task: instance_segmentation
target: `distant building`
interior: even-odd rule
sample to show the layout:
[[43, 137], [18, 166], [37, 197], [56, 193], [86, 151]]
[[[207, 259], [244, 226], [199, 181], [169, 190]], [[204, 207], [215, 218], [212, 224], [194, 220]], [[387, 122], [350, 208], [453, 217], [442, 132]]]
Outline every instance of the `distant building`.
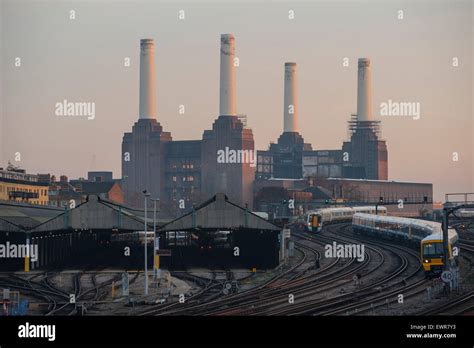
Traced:
[[80, 194], [83, 197], [83, 201], [89, 195], [96, 195], [104, 199], [116, 202], [116, 203], [123, 204], [124, 202], [124, 194], [119, 184], [113, 181], [101, 182], [93, 182], [82, 180], [71, 180], [70, 183], [74, 188], [76, 193]]
[[49, 200], [48, 197], [48, 183], [40, 181], [40, 176], [32, 174], [27, 174], [25, 170], [17, 168], [10, 163], [6, 169], [0, 168], [0, 200], [7, 200], [31, 203], [41, 205], [47, 205]]
[[[60, 180], [56, 182], [56, 178], [54, 175], [46, 174], [39, 174], [43, 179], [48, 182], [49, 188], [50, 205], [58, 207], [69, 207], [76, 206], [86, 201], [88, 195], [96, 195], [104, 199], [116, 202], [120, 204], [124, 204], [124, 195], [119, 183], [114, 180], [98, 181], [91, 181], [83, 179], [69, 180], [67, 176], [64, 175], [60, 176]], [[93, 180], [97, 180], [97, 176], [91, 175], [87, 176]], [[110, 175], [106, 176], [112, 178], [112, 174], [110, 171]]]
[[406, 182], [396, 181], [376, 180], [337, 178], [330, 178], [320, 184], [331, 192], [333, 199], [342, 199], [353, 202], [364, 202], [372, 204], [379, 203], [379, 198], [383, 199], [381, 205], [386, 204], [389, 214], [400, 216], [418, 216], [423, 212], [433, 210], [433, 185], [429, 183]]
[[113, 176], [113, 172], [109, 171], [89, 171], [87, 180], [90, 182], [109, 182], [114, 181]]
[[[337, 178], [331, 178], [315, 179], [257, 179], [254, 184], [255, 194], [255, 210], [266, 212], [271, 216], [279, 216], [298, 215], [309, 210], [340, 205], [354, 204], [359, 205], [373, 205], [378, 204], [386, 206], [389, 214], [399, 216], [417, 216], [429, 214], [433, 209], [433, 185], [429, 183], [401, 182], [395, 181]], [[289, 200], [293, 200], [291, 205]], [[292, 205], [295, 209], [290, 209]]]
[[85, 200], [83, 196], [80, 193], [76, 192], [75, 187], [69, 183], [67, 176], [61, 175], [59, 181], [56, 181], [56, 177], [54, 175], [46, 174], [42, 174], [42, 176], [49, 177], [49, 189], [50, 205], [56, 207], [68, 207], [77, 206]]

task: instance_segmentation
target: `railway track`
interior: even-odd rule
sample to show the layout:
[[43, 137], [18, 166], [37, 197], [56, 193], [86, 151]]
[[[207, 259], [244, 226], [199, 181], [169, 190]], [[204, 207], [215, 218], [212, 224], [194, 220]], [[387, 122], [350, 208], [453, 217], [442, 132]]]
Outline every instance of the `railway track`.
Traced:
[[[8, 278], [4, 278], [0, 279], [0, 286], [17, 290], [24, 294], [45, 302], [38, 302], [48, 306], [44, 315], [48, 316], [59, 315], [78, 315], [77, 306], [79, 304], [84, 309], [91, 307], [101, 298], [107, 293], [101, 290], [119, 278], [117, 276], [110, 280], [97, 284], [96, 277], [99, 271], [94, 271], [91, 275], [91, 283], [94, 285], [90, 288], [84, 289], [81, 282], [81, 278], [84, 274], [82, 271], [72, 275], [71, 280], [71, 291], [66, 291], [54, 284], [53, 278], [57, 276], [58, 272], [46, 272], [37, 274], [29, 278], [25, 278], [10, 274]], [[75, 302], [70, 301], [70, 294], [75, 294]]]
[[[459, 315], [474, 311], [474, 290], [468, 293], [459, 297], [454, 300], [440, 306], [417, 313], [419, 315]], [[346, 308], [346, 310], [353, 310], [360, 314], [366, 313], [380, 307], [393, 305], [397, 303], [397, 299], [396, 296], [398, 291], [394, 291], [386, 297], [382, 296], [379, 300], [375, 301], [376, 299], [355, 305], [351, 308]], [[418, 296], [422, 296], [426, 291], [426, 286], [430, 285], [429, 282], [418, 281], [403, 288], [404, 300]], [[461, 240], [460, 246], [462, 250], [474, 253], [474, 243], [471, 241]], [[342, 310], [331, 312], [331, 314], [341, 314]], [[467, 256], [463, 254], [468, 260], [472, 260], [471, 255]], [[416, 258], [418, 255], [412, 252]]]
[[[302, 266], [309, 256], [308, 252], [297, 246], [295, 249], [299, 251], [302, 255], [300, 259], [295, 264], [261, 284], [253, 288], [234, 294], [204, 302], [198, 301], [194, 301], [194, 303], [189, 302], [185, 305], [178, 302], [175, 302], [167, 306], [159, 306], [150, 310], [144, 311], [138, 315], [179, 315], [192, 314], [200, 310], [207, 311], [210, 306], [221, 306], [240, 298], [254, 298], [255, 294], [281, 279], [285, 280], [285, 282], [292, 280], [290, 278], [286, 279], [285, 278], [293, 272], [297, 272], [297, 269]], [[175, 309], [171, 311], [170, 309]]]
[[[370, 255], [368, 255], [363, 263], [354, 263], [354, 258], [342, 264], [340, 268], [336, 269], [336, 265], [341, 264], [341, 259], [338, 258], [327, 266], [322, 268], [311, 274], [304, 277], [304, 279], [292, 279], [279, 284], [277, 288], [271, 286], [272, 283], [268, 284], [257, 293], [251, 293], [251, 297], [245, 296], [236, 296], [230, 301], [221, 302], [218, 308], [206, 309], [199, 311], [194, 311], [190, 314], [197, 315], [232, 315], [255, 314], [269, 314], [256, 311], [268, 311], [268, 307], [274, 306], [277, 302], [285, 301], [290, 291], [297, 297], [313, 295], [316, 290], [322, 291], [337, 286], [336, 282], [342, 280], [346, 282], [352, 282], [351, 275], [355, 274], [370, 262]], [[327, 244], [320, 240], [311, 238], [298, 234], [298, 238], [309, 240], [319, 245]], [[320, 257], [319, 250], [314, 254]]]
[[200, 287], [200, 290], [187, 297], [185, 303], [181, 303], [177, 301], [166, 303], [167, 299], [172, 297], [171, 292], [164, 297], [162, 303], [156, 304], [151, 304], [151, 309], [149, 306], [145, 309], [134, 313], [134, 315], [144, 316], [145, 315], [157, 314], [162, 311], [169, 310], [178, 306], [178, 305], [185, 306], [189, 306], [210, 299], [219, 295], [219, 293], [215, 293], [222, 288], [223, 282], [216, 279], [219, 273], [225, 273], [225, 278], [228, 279], [233, 276], [231, 271], [211, 271], [211, 278], [195, 275], [197, 274], [186, 271], [182, 272], [173, 272], [171, 273], [173, 277], [191, 282]]
[[[187, 297], [185, 304], [178, 301], [150, 304], [130, 314], [137, 315], [327, 315], [374, 314], [376, 309], [396, 303], [398, 294], [403, 293], [405, 300], [419, 296], [425, 291], [430, 282], [420, 278], [423, 273], [419, 260], [419, 254], [410, 248], [352, 233], [350, 224], [328, 225], [321, 234], [297, 233], [292, 234], [299, 257], [293, 265], [282, 266], [280, 272], [252, 288], [228, 295], [222, 296], [223, 281], [233, 280], [234, 274], [229, 271], [211, 271], [211, 278], [188, 272], [173, 273], [173, 276], [195, 284], [198, 290]], [[97, 305], [108, 293], [106, 286], [120, 279], [119, 275], [100, 283], [97, 279], [98, 272], [90, 274], [90, 284], [84, 285], [86, 272], [79, 272], [71, 276], [71, 286], [65, 290], [57, 286], [55, 279], [57, 272], [49, 272], [35, 275], [26, 279], [12, 275], [8, 280], [0, 278], [0, 285], [15, 288], [32, 296], [39, 298], [48, 305], [46, 315], [77, 315]], [[360, 262], [353, 258], [335, 258], [330, 260], [321, 257], [324, 246], [333, 242], [342, 244], [363, 243], [366, 249], [364, 260]], [[474, 291], [436, 308], [418, 314], [424, 315], [441, 314], [457, 315], [474, 311]], [[461, 249], [474, 254], [474, 241], [461, 239], [460, 244]], [[288, 297], [291, 293], [297, 300], [293, 303], [288, 303]], [[69, 299], [70, 293], [76, 296], [76, 303], [70, 303]], [[362, 280], [363, 284], [355, 285], [355, 276]], [[319, 260], [319, 267], [314, 266]]]
[[[358, 236], [358, 240], [384, 248], [400, 257], [404, 266], [410, 264], [409, 258], [406, 255], [410, 257], [414, 263], [419, 265], [416, 269], [396, 283], [385, 287], [385, 291], [379, 294], [375, 293], [367, 298], [353, 304], [349, 304], [343, 307], [328, 311], [318, 314], [329, 315], [347, 314], [351, 312], [360, 314], [387, 305], [389, 305], [397, 301], [397, 295], [403, 293], [404, 300], [411, 297], [418, 295], [426, 291], [426, 286], [431, 283], [425, 279], [414, 279], [418, 276], [423, 275], [423, 271], [419, 261], [419, 255], [413, 249], [377, 240], [376, 242], [371, 238], [366, 238]], [[392, 280], [397, 275], [396, 271], [394, 274], [389, 276], [386, 280]], [[408, 283], [412, 278], [415, 281]], [[347, 232], [342, 234], [347, 236]]]
[[[189, 272], [178, 273], [174, 272], [173, 276], [179, 278], [191, 281], [201, 287], [199, 291], [188, 297], [187, 298], [184, 304], [177, 301], [171, 303], [156, 305], [155, 308], [150, 309], [148, 308], [144, 311], [139, 312], [138, 315], [142, 316], [145, 315], [156, 315], [162, 312], [171, 310], [179, 306], [183, 307], [187, 307], [199, 304], [206, 301], [211, 301], [220, 295], [220, 291], [223, 286], [223, 282], [216, 280], [218, 272], [212, 270], [212, 278], [201, 277]], [[233, 278], [232, 272], [226, 271], [226, 279]], [[137, 313], [133, 314], [137, 316]]]
[[474, 290], [468, 293], [459, 297], [454, 300], [436, 307], [436, 308], [429, 309], [419, 314], [421, 315], [427, 316], [432, 315], [461, 315], [470, 312], [474, 311]]
[[[318, 304], [327, 306], [328, 299], [321, 299], [305, 301], [299, 306], [284, 304], [281, 294], [273, 294], [267, 298], [259, 294], [259, 298], [252, 303], [245, 302], [239, 303], [234, 303], [234, 307], [238, 306], [241, 308], [237, 311], [228, 308], [224, 310], [215, 310], [197, 314], [218, 315], [232, 315], [255, 314], [259, 315], [266, 314], [288, 315], [297, 314], [310, 314], [315, 309], [315, 305]], [[383, 285], [392, 280], [401, 274], [407, 269], [409, 262], [407, 256], [399, 256], [401, 248], [390, 245], [386, 243], [370, 243], [387, 250], [401, 258], [401, 265], [391, 274], [385, 277], [378, 282], [372, 283], [365, 288], [356, 291], [357, 295], [355, 300], [359, 300], [364, 289], [366, 296], [372, 294], [367, 290], [373, 290], [374, 287]], [[336, 283], [338, 279], [333, 279], [326, 283], [318, 282], [318, 284], [308, 285], [305, 290], [309, 291], [318, 292], [326, 291], [331, 287], [336, 287], [341, 285]], [[420, 273], [421, 265], [415, 271], [383, 289], [386, 290], [401, 284], [407, 291], [407, 280]], [[353, 301], [354, 293], [344, 294], [337, 296], [337, 303], [331, 303], [329, 309], [342, 306], [349, 297], [349, 302]], [[318, 234], [317, 239], [326, 240], [326, 242], [336, 240], [347, 243], [352, 241], [333, 237], [328, 239]], [[373, 249], [371, 253], [379, 253], [381, 261], [371, 272], [375, 272], [383, 262], [384, 257], [377, 249]], [[275, 310], [268, 309], [274, 307], [277, 300], [275, 296], [279, 296], [280, 301], [283, 308]], [[408, 249], [403, 252], [409, 252], [416, 262], [418, 262], [418, 254]], [[369, 301], [382, 298], [374, 296], [380, 294], [378, 288]], [[425, 280], [420, 280], [409, 286], [415, 287], [419, 285], [424, 284]], [[396, 289], [391, 293], [387, 293], [383, 296], [391, 296], [400, 289]], [[242, 306], [250, 307], [247, 311], [242, 310]], [[348, 227], [347, 226], [333, 227], [338, 229]], [[349, 308], [346, 306], [340, 312], [345, 311]], [[296, 292], [301, 296], [305, 292]], [[327, 310], [327, 314], [335, 314]], [[349, 275], [357, 273], [354, 270]], [[329, 285], [326, 289], [323, 285]], [[295, 313], [295, 309], [300, 310]], [[315, 238], [311, 235], [310, 239]], [[284, 290], [288, 292], [289, 288]], [[265, 303], [262, 302], [262, 296]], [[351, 282], [350, 278], [347, 282]]]
[[[406, 257], [400, 256], [398, 251], [394, 252], [381, 243], [370, 243], [370, 247], [383, 255], [381, 263], [371, 271], [374, 272], [381, 267], [385, 260], [385, 256], [387, 252], [391, 252], [395, 256], [400, 258], [400, 265], [390, 273], [379, 280], [368, 284], [352, 291], [328, 298], [320, 298], [303, 301], [297, 305], [287, 306], [280, 310], [271, 312], [270, 314], [283, 315], [308, 315], [312, 314], [325, 315], [333, 315], [345, 313], [348, 310], [356, 308], [357, 303], [362, 303], [361, 301], [373, 300], [372, 296], [379, 296], [382, 291], [386, 291], [399, 283], [404, 284], [408, 279], [416, 274], [418, 270], [391, 285], [389, 282], [400, 276], [407, 268], [409, 263]], [[342, 242], [353, 242], [353, 240], [342, 239], [339, 237], [332, 237], [332, 239]], [[338, 228], [337, 233], [348, 226], [344, 225]], [[386, 249], [385, 253], [381, 253], [380, 249]], [[332, 227], [330, 230], [334, 230]]]

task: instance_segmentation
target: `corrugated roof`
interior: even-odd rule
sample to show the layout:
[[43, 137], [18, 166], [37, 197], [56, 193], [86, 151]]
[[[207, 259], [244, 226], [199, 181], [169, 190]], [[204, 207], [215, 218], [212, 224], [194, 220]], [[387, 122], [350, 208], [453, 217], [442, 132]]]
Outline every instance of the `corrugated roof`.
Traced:
[[282, 229], [257, 215], [252, 213], [247, 209], [241, 207], [229, 201], [226, 195], [220, 193], [201, 205], [195, 208], [194, 211], [184, 215], [174, 220], [160, 228], [160, 232], [198, 229], [243, 228], [259, 230], [269, 230], [278, 231]]
[[28, 230], [63, 213], [65, 211], [60, 208], [49, 207], [8, 201], [0, 201], [0, 231], [19, 231]]

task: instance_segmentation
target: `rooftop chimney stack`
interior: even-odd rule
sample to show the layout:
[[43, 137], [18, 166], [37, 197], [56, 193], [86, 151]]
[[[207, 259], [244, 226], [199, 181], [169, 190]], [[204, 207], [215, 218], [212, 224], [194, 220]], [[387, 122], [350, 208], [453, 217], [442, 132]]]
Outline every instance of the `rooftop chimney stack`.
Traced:
[[221, 37], [220, 60], [220, 94], [219, 115], [237, 115], [236, 104], [236, 76], [234, 63], [235, 53], [235, 39], [233, 34], [222, 34]]
[[154, 54], [154, 43], [153, 39], [142, 39], [140, 42], [140, 78], [139, 101], [139, 119], [156, 119], [156, 100], [155, 77]]
[[298, 132], [297, 122], [298, 118], [298, 110], [297, 91], [296, 68], [297, 68], [296, 63], [289, 63], [285, 63], [284, 92], [284, 132]]
[[357, 101], [357, 121], [373, 121], [372, 111], [371, 88], [371, 68], [370, 59], [366, 58], [359, 58], [358, 63], [358, 78]]

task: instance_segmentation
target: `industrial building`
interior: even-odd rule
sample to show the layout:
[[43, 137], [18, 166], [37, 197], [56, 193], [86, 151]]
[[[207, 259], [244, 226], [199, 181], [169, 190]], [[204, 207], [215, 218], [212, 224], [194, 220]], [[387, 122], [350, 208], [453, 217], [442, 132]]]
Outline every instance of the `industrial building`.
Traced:
[[296, 179], [312, 177], [317, 178], [354, 178], [380, 180], [388, 180], [388, 159], [386, 142], [380, 139], [380, 121], [374, 120], [371, 109], [371, 71], [370, 60], [366, 58], [360, 58], [358, 64], [357, 107], [357, 115], [352, 115], [349, 125], [350, 140], [344, 142], [341, 150], [313, 150], [312, 145], [305, 142], [298, 130], [297, 71], [296, 63], [285, 63], [284, 84], [284, 123], [283, 132], [276, 143], [271, 143], [267, 151], [258, 151], [258, 157], [256, 179], [284, 178], [289, 179]]
[[[252, 206], [253, 201], [252, 186], [255, 174], [255, 164], [248, 160], [254, 151], [253, 131], [245, 126], [237, 114], [236, 87], [236, 73], [234, 64], [235, 52], [235, 37], [231, 34], [222, 34], [221, 38], [220, 57], [220, 97], [219, 116], [213, 124], [212, 129], [204, 131], [202, 140], [178, 141], [172, 139], [171, 133], [164, 131], [157, 119], [155, 93], [154, 60], [154, 41], [150, 39], [141, 40], [140, 57], [140, 93], [139, 118], [130, 132], [124, 134], [122, 144], [122, 184], [127, 204], [139, 207], [143, 205], [142, 192], [146, 189], [153, 197], [169, 203], [182, 213], [190, 210], [193, 204], [197, 204], [219, 192], [226, 192], [230, 199], [238, 204]], [[226, 158], [222, 162], [218, 154], [223, 151], [246, 155], [234, 160]]]
[[[430, 183], [423, 183], [379, 180], [354, 179], [340, 178], [330, 178], [323, 183], [326, 189], [331, 192], [333, 199], [342, 199], [353, 202], [365, 202], [374, 204], [378, 203], [386, 206], [390, 215], [403, 216], [420, 216], [429, 213], [433, 210], [433, 185]], [[399, 204], [401, 199], [403, 204]], [[382, 197], [382, 202], [379, 201]]]
[[[257, 179], [254, 184], [255, 204], [255, 210], [267, 212], [270, 217], [287, 217], [300, 215], [307, 211], [324, 207], [343, 205], [373, 205], [378, 204], [386, 206], [389, 214], [399, 216], [417, 216], [430, 214], [433, 208], [433, 185], [429, 183], [424, 183], [378, 180], [339, 178], [333, 178], [317, 179], [313, 178], [301, 179], [284, 179], [275, 178], [271, 179]], [[291, 206], [289, 200], [293, 200]], [[403, 205], [399, 204], [401, 199]]]

